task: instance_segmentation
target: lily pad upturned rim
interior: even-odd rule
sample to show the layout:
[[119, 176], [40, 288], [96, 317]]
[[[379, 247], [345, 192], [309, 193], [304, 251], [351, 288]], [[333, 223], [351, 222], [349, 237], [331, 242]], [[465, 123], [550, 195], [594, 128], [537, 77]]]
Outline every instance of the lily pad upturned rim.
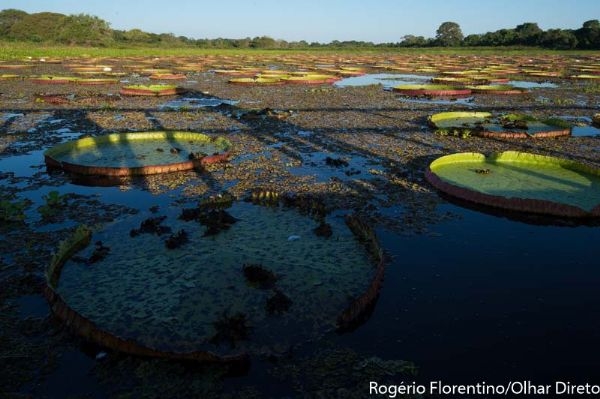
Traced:
[[182, 93], [182, 89], [175, 85], [161, 85], [157, 84], [155, 85], [131, 85], [125, 86], [121, 88], [119, 93], [122, 95], [139, 96], [159, 96], [174, 95]]
[[[247, 366], [249, 359], [249, 354], [245, 352], [239, 352], [223, 355], [207, 350], [178, 351], [164, 350], [142, 344], [132, 338], [124, 338], [103, 328], [70, 306], [57, 290], [63, 268], [68, 259], [89, 245], [92, 237], [92, 230], [83, 225], [78, 227], [72, 236], [61, 242], [57, 252], [53, 256], [45, 273], [46, 281], [44, 293], [53, 314], [60, 320], [81, 336], [105, 347], [134, 355], [171, 359], [196, 361], [204, 363], [222, 363], [240, 366]], [[336, 322], [338, 332], [342, 333], [352, 330], [366, 320], [369, 316], [378, 299], [384, 276], [386, 263], [376, 235], [371, 227], [367, 224], [357, 215], [349, 214], [345, 219], [347, 225], [352, 232], [365, 246], [367, 250], [371, 253], [375, 268], [373, 276], [366, 290], [359, 296], [353, 299], [345, 309], [339, 314]]]
[[[571, 129], [560, 126], [556, 126], [548, 125], [548, 130], [541, 131], [531, 134], [524, 131], [512, 130], [499, 131], [485, 130], [473, 130], [471, 133], [476, 136], [490, 138], [508, 138], [512, 139], [535, 138], [548, 138], [565, 137], [571, 135]], [[446, 119], [475, 118], [481, 118], [482, 122], [487, 119], [496, 117], [491, 113], [487, 112], [469, 111], [453, 111], [449, 112], [442, 112], [431, 115], [428, 118], [429, 123], [435, 128], [455, 128], [459, 129], [466, 128], [459, 123], [454, 126], [441, 126], [437, 123]], [[513, 114], [497, 115], [496, 118], [506, 118], [510, 117], [513, 120], [528, 120], [535, 121], [537, 119], [528, 115]]]
[[282, 85], [286, 83], [279, 77], [258, 77], [254, 78], [250, 77], [240, 77], [238, 78], [233, 78], [228, 80], [228, 83], [238, 85]]
[[521, 212], [562, 217], [587, 219], [600, 217], [600, 202], [591, 210], [587, 211], [578, 206], [547, 200], [527, 198], [509, 197], [484, 193], [479, 191], [450, 183], [439, 177], [435, 172], [436, 167], [451, 163], [482, 161], [489, 159], [499, 162], [520, 162], [535, 164], [553, 164], [573, 170], [593, 175], [600, 176], [600, 169], [594, 168], [576, 161], [562, 158], [515, 151], [506, 151], [486, 157], [484, 154], [473, 152], [457, 153], [439, 157], [430, 164], [425, 173], [426, 180], [437, 189], [451, 196], [474, 203]]
[[409, 96], [441, 96], [439, 97], [448, 96], [467, 96], [472, 93], [471, 89], [459, 86], [432, 84], [412, 84], [408, 85], [401, 85], [393, 87], [392, 90], [401, 94]]
[[216, 137], [224, 145], [224, 152], [196, 159], [166, 164], [129, 167], [117, 167], [86, 165], [81, 165], [60, 160], [60, 155], [75, 148], [93, 147], [112, 142], [117, 143], [125, 141], [161, 139], [177, 139], [203, 141], [208, 142], [214, 140], [210, 136], [200, 133], [176, 131], [161, 131], [157, 132], [144, 132], [116, 133], [94, 137], [88, 137], [56, 145], [44, 152], [45, 164], [51, 168], [58, 168], [73, 173], [83, 175], [108, 176], [138, 176], [190, 170], [211, 164], [224, 162], [229, 159], [231, 143], [223, 137]]
[[64, 264], [72, 256], [90, 243], [92, 231], [87, 226], [79, 226], [73, 235], [61, 243], [58, 252], [54, 255], [46, 272], [46, 284], [44, 293], [53, 314], [59, 319], [83, 337], [106, 347], [111, 348], [134, 355], [182, 360], [188, 360], [212, 363], [247, 364], [250, 359], [246, 353], [225, 356], [221, 356], [208, 351], [177, 352], [161, 350], [142, 345], [131, 339], [124, 339], [101, 328], [96, 324], [70, 307], [56, 290]]
[[521, 89], [508, 84], [487, 84], [485, 85], [472, 85], [466, 86], [475, 94], [487, 94], [510, 95], [516, 95], [528, 93], [526, 89]]
[[492, 113], [488, 112], [472, 111], [451, 111], [449, 112], [442, 112], [433, 114], [428, 117], [428, 120], [432, 126], [439, 128], [438, 123], [443, 120], [449, 119], [470, 118], [480, 118], [484, 120], [492, 117]]

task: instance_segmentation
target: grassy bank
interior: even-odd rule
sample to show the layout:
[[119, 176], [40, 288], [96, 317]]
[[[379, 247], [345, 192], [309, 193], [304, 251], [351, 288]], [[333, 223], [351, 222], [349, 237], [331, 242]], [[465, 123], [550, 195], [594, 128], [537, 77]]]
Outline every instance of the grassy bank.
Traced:
[[371, 48], [337, 48], [329, 46], [318, 48], [292, 49], [210, 49], [191, 47], [170, 48], [152, 47], [109, 48], [91, 47], [63, 46], [16, 42], [0, 42], [0, 60], [22, 60], [30, 57], [34, 58], [49, 57], [55, 58], [80, 57], [143, 57], [154, 56], [158, 57], [175, 56], [230, 55], [257, 55], [266, 54], [270, 55], [306, 53], [329, 54], [356, 54], [360, 55], [377, 54], [403, 54], [412, 55], [416, 54], [433, 55], [488, 55], [511, 56], [528, 55], [532, 56], [560, 54], [565, 55], [600, 55], [599, 51], [570, 50], [566, 51], [549, 50], [538, 48], [508, 47], [456, 47], [452, 48], [444, 47], [412, 48], [383, 47]]

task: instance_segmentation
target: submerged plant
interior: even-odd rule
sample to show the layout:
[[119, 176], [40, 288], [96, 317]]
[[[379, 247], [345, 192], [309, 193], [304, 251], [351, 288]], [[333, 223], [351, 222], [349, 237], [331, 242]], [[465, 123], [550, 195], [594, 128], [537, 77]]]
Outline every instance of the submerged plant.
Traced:
[[221, 314], [217, 320], [213, 322], [213, 326], [217, 332], [211, 337], [210, 342], [216, 345], [226, 342], [233, 348], [236, 346], [239, 341], [247, 340], [252, 328], [249, 324], [247, 315], [241, 312], [240, 311], [230, 316], [228, 311], [226, 311]]
[[9, 199], [0, 199], [0, 220], [6, 222], [20, 222], [25, 219], [25, 215], [24, 210], [29, 206], [30, 202], [26, 200], [13, 201]]
[[572, 123], [560, 118], [556, 117], [552, 117], [541, 120], [541, 122], [547, 125], [565, 129], [570, 129], [573, 125]]
[[49, 219], [53, 218], [57, 214], [60, 209], [64, 208], [67, 204], [67, 195], [62, 195], [57, 191], [54, 190], [45, 195], [42, 198], [47, 202], [38, 208], [38, 211], [41, 215], [43, 219]]
[[106, 258], [110, 251], [109, 247], [103, 245], [102, 241], [97, 241], [95, 244], [95, 248], [93, 252], [89, 258], [78, 256], [73, 256], [71, 259], [76, 262], [81, 263], [85, 263], [86, 265], [90, 265], [101, 261]]
[[167, 226], [161, 226], [162, 222], [166, 219], [166, 216], [159, 216], [157, 217], [152, 217], [142, 221], [138, 229], [133, 229], [129, 232], [131, 237], [135, 237], [142, 233], [154, 234], [159, 235], [165, 234], [171, 232], [171, 228]]
[[166, 248], [170, 249], [174, 249], [178, 248], [189, 241], [188, 236], [188, 234], [183, 228], [176, 233], [170, 235], [165, 242], [165, 244]]
[[269, 188], [257, 188], [253, 189], [250, 195], [249, 201], [256, 204], [265, 205], [271, 205], [275, 206], [279, 204], [279, 194], [276, 190]]
[[265, 268], [259, 264], [244, 264], [242, 268], [243, 273], [246, 280], [251, 286], [262, 289], [269, 289], [273, 287], [278, 279], [277, 275], [271, 271]]
[[333, 233], [332, 228], [330, 224], [325, 222], [326, 221], [321, 221], [319, 225], [313, 230], [317, 236], [328, 238], [332, 236]]
[[279, 289], [273, 289], [273, 295], [268, 298], [265, 305], [265, 308], [268, 314], [280, 314], [288, 311], [292, 304], [292, 300], [287, 296]]

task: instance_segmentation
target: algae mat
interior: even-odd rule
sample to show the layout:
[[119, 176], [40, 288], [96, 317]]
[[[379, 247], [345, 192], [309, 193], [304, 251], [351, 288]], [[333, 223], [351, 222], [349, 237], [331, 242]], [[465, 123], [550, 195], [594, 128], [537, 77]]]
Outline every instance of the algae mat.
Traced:
[[[243, 202], [234, 204], [228, 211], [238, 221], [215, 235], [204, 236], [206, 228], [194, 220], [187, 222], [179, 219], [177, 210], [170, 210], [162, 224], [169, 227], [173, 234], [184, 228], [190, 241], [175, 249], [166, 249], [165, 242], [167, 234], [142, 234], [130, 236], [131, 230], [138, 227], [145, 217], [140, 215], [112, 225], [93, 236], [92, 241], [101, 241], [103, 246], [111, 248], [105, 258], [91, 264], [71, 259], [65, 263], [57, 290], [70, 307], [103, 329], [122, 338], [134, 340], [143, 345], [161, 350], [180, 351], [207, 350], [223, 356], [233, 352], [265, 353], [284, 350], [335, 329], [336, 319], [352, 299], [367, 290], [374, 274], [374, 268], [365, 249], [358, 241], [340, 217], [327, 218], [334, 234], [328, 238], [317, 236], [313, 230], [319, 224], [293, 209], [264, 207]], [[210, 342], [217, 332], [214, 323], [225, 314], [233, 315], [240, 312], [246, 315], [249, 328], [247, 339], [232, 344]], [[243, 264], [259, 264], [277, 274], [276, 286], [265, 290], [248, 283], [242, 271]], [[286, 311], [270, 314], [264, 306], [275, 290], [282, 292], [291, 300], [291, 306]], [[78, 254], [79, 258], [90, 259], [96, 248], [92, 245]]]
[[432, 162], [427, 173], [428, 180], [439, 189], [457, 197], [488, 205], [535, 213], [580, 217], [591, 216], [600, 216], [600, 170], [589, 167], [570, 160], [546, 156], [510, 151], [488, 157], [479, 153], [459, 153], [441, 157]]

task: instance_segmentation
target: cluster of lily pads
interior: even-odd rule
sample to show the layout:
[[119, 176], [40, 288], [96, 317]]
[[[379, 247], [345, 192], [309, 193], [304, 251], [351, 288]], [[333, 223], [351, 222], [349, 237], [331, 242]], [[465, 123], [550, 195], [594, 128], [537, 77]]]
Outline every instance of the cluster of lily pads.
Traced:
[[443, 136], [455, 136], [465, 138], [472, 136], [512, 138], [549, 137], [570, 136], [571, 123], [559, 118], [549, 118], [539, 119], [527, 114], [517, 114], [511, 113], [495, 115], [489, 112], [457, 111], [459, 112], [444, 112], [431, 115], [428, 119], [437, 134]]

